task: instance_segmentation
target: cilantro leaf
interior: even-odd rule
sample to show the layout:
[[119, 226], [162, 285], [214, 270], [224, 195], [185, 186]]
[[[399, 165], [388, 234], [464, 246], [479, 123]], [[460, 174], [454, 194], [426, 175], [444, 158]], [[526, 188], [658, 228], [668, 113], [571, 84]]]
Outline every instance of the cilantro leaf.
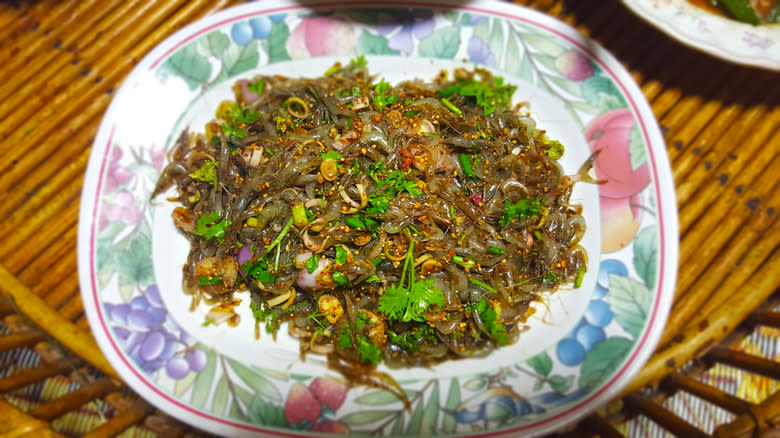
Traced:
[[536, 198], [532, 199], [522, 199], [513, 204], [509, 201], [505, 201], [505, 211], [499, 223], [502, 226], [506, 226], [517, 218], [531, 218], [545, 214], [545, 210], [544, 205], [546, 201], [544, 198]]
[[455, 84], [439, 91], [437, 94], [439, 98], [446, 99], [457, 93], [464, 97], [473, 97], [477, 105], [482, 108], [485, 116], [489, 115], [495, 111], [499, 106], [508, 107], [511, 103], [511, 99], [516, 89], [516, 86], [510, 85], [504, 85], [502, 77], [494, 77], [490, 80], [478, 81], [474, 79], [462, 79]]
[[483, 325], [492, 339], [498, 344], [503, 346], [509, 344], [509, 337], [505, 326], [497, 322], [497, 314], [486, 298], [480, 298], [475, 304], [471, 305], [471, 310], [478, 313]]
[[247, 279], [251, 278], [264, 283], [275, 283], [275, 276], [270, 273], [270, 269], [268, 263], [262, 259], [258, 259], [258, 260], [246, 262], [241, 268], [245, 274], [238, 282], [242, 282]]
[[372, 100], [376, 106], [378, 111], [382, 111], [386, 106], [396, 103], [398, 100], [398, 95], [393, 94], [388, 91], [390, 84], [383, 79], [375, 86], [374, 91], [374, 95], [372, 96]]
[[217, 183], [217, 169], [219, 162], [215, 160], [211, 160], [206, 162], [197, 170], [189, 174], [191, 178], [208, 183], [215, 187], [216, 187]]
[[347, 252], [343, 246], [337, 246], [335, 250], [335, 257], [334, 259], [337, 264], [341, 264], [342, 265], [346, 263], [347, 263], [347, 257], [348, 259]]
[[318, 255], [314, 254], [306, 260], [305, 265], [306, 268], [309, 274], [310, 274], [314, 273], [319, 266]]
[[265, 83], [264, 79], [258, 79], [260, 80], [251, 83], [248, 87], [249, 90], [254, 93], [258, 95], [262, 93], [265, 87]]
[[[378, 310], [388, 315], [388, 318], [406, 322], [413, 321], [426, 322], [426, 314], [445, 305], [443, 294], [440, 290], [434, 287], [433, 279], [426, 279], [415, 282], [413, 249], [415, 241], [412, 241], [406, 255], [399, 284], [389, 286], [379, 300]], [[409, 273], [407, 278], [407, 269]]]
[[206, 241], [215, 238], [220, 241], [224, 238], [226, 228], [231, 225], [232, 222], [228, 220], [219, 220], [221, 216], [219, 212], [210, 212], [212, 213], [207, 213], [200, 216], [196, 224], [196, 228], [194, 234], [203, 237]]

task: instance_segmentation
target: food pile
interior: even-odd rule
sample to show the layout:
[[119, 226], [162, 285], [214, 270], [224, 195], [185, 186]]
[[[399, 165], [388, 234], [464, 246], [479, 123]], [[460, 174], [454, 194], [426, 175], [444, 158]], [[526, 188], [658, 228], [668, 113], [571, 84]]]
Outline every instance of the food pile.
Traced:
[[183, 291], [193, 297], [193, 307], [204, 301], [214, 307], [207, 317], [211, 323], [237, 322], [232, 307], [248, 293], [255, 318], [272, 334], [285, 322], [290, 333], [301, 340], [301, 351], [327, 355], [332, 366], [358, 378], [381, 361], [391, 367], [425, 365], [453, 358], [483, 356], [518, 339], [522, 324], [533, 310], [528, 306], [564, 285], [580, 286], [587, 264], [587, 253], [579, 244], [586, 228], [580, 206], [570, 203], [572, 186], [587, 175], [566, 176], [559, 162], [565, 147], [537, 128], [522, 104], [511, 104], [515, 88], [483, 69], [443, 72], [432, 81], [412, 80], [394, 85], [370, 75], [362, 56], [344, 65], [337, 63], [320, 77], [311, 79], [259, 76], [234, 84], [235, 100], [223, 102], [202, 133], [183, 132], [170, 152], [153, 197], [175, 186], [173, 222], [192, 244], [183, 272]]

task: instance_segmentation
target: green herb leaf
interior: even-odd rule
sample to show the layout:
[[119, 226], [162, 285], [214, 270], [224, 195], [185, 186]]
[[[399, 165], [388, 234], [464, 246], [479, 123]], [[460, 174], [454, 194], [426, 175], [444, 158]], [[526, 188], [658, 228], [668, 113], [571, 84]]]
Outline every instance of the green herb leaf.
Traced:
[[244, 272], [244, 276], [239, 279], [239, 283], [251, 278], [264, 283], [275, 283], [275, 276], [270, 273], [270, 269], [268, 263], [262, 259], [258, 259], [258, 260], [246, 262], [241, 268]]
[[[445, 303], [442, 292], [434, 286], [433, 279], [426, 279], [419, 281], [415, 281], [413, 247], [414, 249], [414, 241], [412, 241], [406, 255], [399, 284], [389, 286], [379, 300], [379, 311], [387, 314], [389, 318], [406, 322], [413, 321], [425, 322], [427, 313], [443, 307]], [[408, 280], [406, 274], [408, 269], [409, 273]]]
[[315, 272], [319, 265], [318, 258], [319, 257], [315, 254], [314, 254], [306, 260], [305, 265], [307, 272], [311, 274]]
[[471, 155], [462, 153], [461, 152], [458, 156], [463, 170], [464, 176], [468, 178], [476, 178], [476, 175], [473, 170], [471, 159]]
[[248, 88], [249, 90], [258, 95], [262, 93], [265, 87], [265, 83], [264, 79], [258, 79], [260, 80], [251, 83]]
[[483, 325], [492, 339], [498, 344], [503, 346], [509, 344], [509, 339], [508, 334], [504, 325], [497, 323], [497, 314], [486, 298], [480, 298], [476, 303], [471, 306], [472, 310], [473, 311], [478, 313]]
[[220, 241], [224, 238], [226, 228], [231, 225], [231, 221], [227, 220], [219, 220], [220, 216], [219, 212], [210, 212], [212, 213], [207, 213], [200, 216], [196, 224], [196, 229], [194, 234], [203, 237], [206, 241], [214, 238]]
[[332, 275], [333, 282], [337, 284], [337, 285], [347, 287], [351, 286], [351, 283], [348, 278], [344, 273], [338, 271], [334, 271]]
[[551, 140], [545, 143], [548, 148], [547, 153], [550, 158], [557, 160], [561, 158], [564, 154], [565, 147], [558, 141], [556, 140]]
[[335, 250], [335, 262], [342, 265], [346, 263], [347, 263], [347, 251], [345, 250], [343, 246], [337, 246]]
[[513, 204], [508, 201], [505, 201], [505, 211], [499, 223], [502, 226], [506, 226], [517, 218], [531, 218], [542, 215], [544, 211], [544, 205], [546, 200], [542, 198], [537, 198], [533, 199], [522, 199]]
[[376, 106], [378, 111], [382, 111], [386, 106], [396, 103], [398, 100], [398, 96], [391, 93], [389, 93], [390, 84], [383, 79], [381, 79], [379, 83], [375, 85], [374, 91], [374, 95], [372, 96], [372, 100]]
[[189, 174], [191, 178], [208, 183], [215, 187], [216, 187], [217, 183], [217, 169], [219, 162], [215, 160], [211, 160], [206, 162], [197, 170]]
[[199, 277], [199, 284], [202, 285], [216, 285], [221, 283], [222, 281], [222, 277], [221, 275], [217, 275], [212, 277], [210, 276], [203, 276]]

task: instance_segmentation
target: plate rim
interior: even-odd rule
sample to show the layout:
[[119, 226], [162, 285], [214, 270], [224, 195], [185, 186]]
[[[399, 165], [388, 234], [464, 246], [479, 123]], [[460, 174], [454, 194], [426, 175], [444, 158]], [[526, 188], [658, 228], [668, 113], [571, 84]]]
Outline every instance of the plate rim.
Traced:
[[[622, 0], [622, 3], [638, 17], [678, 42], [701, 52], [730, 63], [751, 67], [756, 67], [780, 72], [780, 52], [776, 57], [747, 56], [743, 53], [735, 49], [729, 49], [714, 42], [706, 39], [696, 38], [674, 23], [660, 16], [647, 0]], [[757, 27], [751, 25], [716, 15], [689, 4], [684, 0], [671, 0], [665, 7], [679, 7], [681, 11], [685, 11], [684, 16], [691, 17], [705, 17], [727, 26], [731, 29], [747, 32]], [[762, 25], [772, 27], [768, 30], [775, 38], [774, 43], [780, 45], [780, 23], [771, 25]], [[748, 46], [742, 44], [740, 48]]]
[[[632, 379], [647, 360], [658, 341], [669, 313], [677, 272], [678, 248], [677, 239], [667, 239], [678, 234], [678, 219], [670, 165], [658, 124], [643, 94], [630, 75], [611, 54], [602, 47], [570, 26], [548, 15], [514, 4], [509, 5], [495, 0], [468, 1], [456, 4], [442, 0], [419, 2], [407, 0], [383, 0], [347, 1], [312, 0], [297, 2], [283, 0], [237, 5], [191, 23], [165, 39], [139, 61], [115, 94], [105, 114], [94, 142], [84, 182], [84, 188], [95, 187], [82, 192], [78, 234], [79, 278], [82, 285], [82, 292], [85, 297], [85, 311], [91, 326], [102, 328], [105, 332], [98, 331], [96, 338], [101, 349], [113, 365], [117, 360], [128, 367], [118, 367], [117, 371], [134, 391], [140, 392], [131, 382], [147, 383], [127, 357], [117, 353], [119, 347], [108, 333], [107, 321], [99, 315], [101, 303], [95, 281], [96, 273], [94, 245], [99, 198], [116, 126], [109, 123], [121, 98], [177, 49], [211, 29], [261, 13], [265, 15], [303, 9], [363, 6], [428, 7], [459, 10], [464, 9], [506, 19], [524, 22], [541, 27], [562, 37], [602, 64], [626, 97], [632, 114], [641, 126], [649, 154], [659, 218], [660, 249], [656, 297], [650, 322], [637, 341], [637, 346], [620, 369], [591, 394], [563, 411], [532, 424], [535, 434], [559, 427], [550, 423], [564, 415], [572, 422], [594, 409], [581, 409], [586, 404], [606, 401], [607, 396], [615, 395]], [[247, 426], [192, 407], [149, 385], [145, 386], [156, 394], [144, 393], [144, 398], [157, 400], [154, 404], [167, 412], [169, 407], [198, 414], [211, 422], [228, 423], [229, 427], [287, 436], [308, 436], [265, 426]], [[481, 436], [503, 435], [525, 430], [524, 425], [491, 431]], [[207, 427], [182, 415], [175, 416], [199, 427]], [[546, 422], [547, 428], [538, 428]], [[158, 397], [165, 399], [161, 404]]]

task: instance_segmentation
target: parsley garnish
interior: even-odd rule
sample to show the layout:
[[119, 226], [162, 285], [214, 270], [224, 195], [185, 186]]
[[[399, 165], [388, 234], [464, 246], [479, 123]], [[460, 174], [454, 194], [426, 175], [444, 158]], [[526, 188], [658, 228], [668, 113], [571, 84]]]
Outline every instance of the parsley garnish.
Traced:
[[544, 198], [536, 198], [534, 199], [522, 199], [513, 204], [508, 201], [505, 201], [505, 211], [499, 223], [502, 226], [506, 226], [517, 218], [532, 218], [538, 216], [543, 215], [545, 210], [544, 205], [546, 201]]
[[492, 339], [498, 344], [503, 346], [509, 344], [509, 339], [508, 334], [504, 325], [497, 323], [497, 314], [486, 298], [480, 298], [477, 302], [470, 305], [470, 309], [478, 314], [485, 328]]
[[398, 100], [398, 96], [392, 93], [388, 93], [388, 89], [391, 85], [382, 78], [379, 83], [375, 86], [374, 91], [374, 96], [372, 96], [372, 100], [376, 106], [378, 111], [382, 111], [386, 106], [396, 103]]
[[216, 188], [217, 182], [217, 168], [220, 162], [213, 160], [211, 160], [206, 162], [197, 170], [189, 174], [190, 177], [196, 180], [207, 182]]
[[344, 286], [346, 287], [351, 286], [351, 283], [348, 277], [343, 273], [338, 271], [334, 271], [332, 274], [332, 278], [334, 282], [335, 283], [340, 286]]
[[220, 213], [215, 211], [216, 212], [207, 213], [200, 216], [196, 224], [196, 228], [194, 234], [203, 237], [206, 241], [215, 238], [220, 241], [224, 238], [226, 228], [231, 225], [231, 221], [227, 220], [220, 220]]
[[413, 321], [426, 322], [426, 314], [430, 311], [443, 307], [445, 303], [442, 292], [434, 287], [433, 279], [426, 279], [415, 282], [414, 263], [414, 243], [412, 239], [405, 258], [401, 278], [398, 284], [389, 286], [385, 292], [379, 299], [379, 311], [387, 314], [389, 319], [400, 320], [406, 322]]
[[433, 341], [437, 338], [433, 328], [427, 325], [421, 325], [411, 330], [406, 332], [401, 335], [397, 334], [393, 331], [389, 331], [389, 341], [397, 345], [403, 349], [412, 353], [417, 352], [420, 348], [420, 341], [424, 342]]

